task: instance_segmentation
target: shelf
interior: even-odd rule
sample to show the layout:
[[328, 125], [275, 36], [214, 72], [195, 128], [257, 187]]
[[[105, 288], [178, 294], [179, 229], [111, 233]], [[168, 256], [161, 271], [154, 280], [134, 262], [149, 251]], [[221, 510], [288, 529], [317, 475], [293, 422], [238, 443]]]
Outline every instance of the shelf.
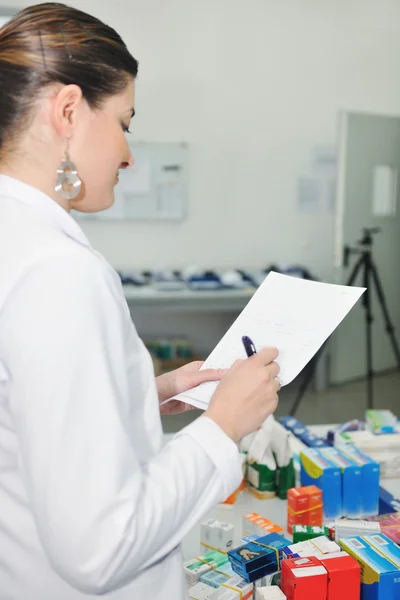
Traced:
[[162, 291], [155, 289], [150, 286], [142, 287], [135, 287], [131, 285], [124, 285], [123, 288], [125, 297], [130, 307], [132, 307], [150, 311], [154, 308], [162, 308], [166, 310], [180, 312], [184, 311], [189, 312], [232, 312], [241, 311], [246, 305], [255, 292], [255, 288], [250, 287], [238, 290], [198, 290], [194, 291], [187, 289], [168, 291]]

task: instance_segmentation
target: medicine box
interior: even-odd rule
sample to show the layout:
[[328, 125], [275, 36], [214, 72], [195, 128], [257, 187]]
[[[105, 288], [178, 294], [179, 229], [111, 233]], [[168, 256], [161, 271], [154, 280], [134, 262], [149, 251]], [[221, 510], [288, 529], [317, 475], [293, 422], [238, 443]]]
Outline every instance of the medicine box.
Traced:
[[328, 447], [320, 449], [321, 455], [340, 468], [342, 477], [342, 515], [352, 518], [358, 518], [362, 516], [362, 474], [361, 467], [335, 448]]
[[188, 584], [193, 586], [196, 583], [200, 581], [200, 577], [212, 569], [217, 569], [228, 562], [228, 558], [227, 555], [216, 551], [212, 551], [201, 556], [185, 562], [183, 566], [186, 580]]
[[354, 520], [342, 519], [335, 522], [335, 540], [337, 541], [344, 538], [358, 536], [362, 536], [375, 533], [380, 533], [381, 528], [379, 523], [371, 522], [363, 520]]
[[319, 526], [293, 525], [293, 543], [304, 541], [318, 537], [323, 536], [329, 537], [329, 531], [327, 527]]
[[314, 556], [318, 557], [325, 554], [336, 553], [341, 550], [340, 546], [333, 541], [329, 540], [325, 535], [320, 537], [290, 545], [286, 547], [282, 550], [283, 558], [297, 557]]
[[270, 547], [262, 546], [256, 542], [252, 542], [235, 549], [228, 553], [228, 556], [234, 571], [243, 577], [245, 573], [248, 573], [269, 565], [271, 566], [271, 572], [274, 572], [278, 570], [278, 551]]
[[290, 559], [282, 562], [282, 569], [281, 588], [288, 600], [326, 600], [327, 595], [328, 579], [327, 571], [316, 557], [307, 557], [305, 558]]
[[324, 517], [327, 519], [334, 519], [342, 516], [342, 480], [341, 471], [339, 467], [329, 460], [318, 451], [314, 449], [306, 449], [301, 451], [300, 455], [301, 467], [301, 482], [303, 486], [315, 485], [322, 490], [323, 510]]
[[206, 552], [210, 550], [217, 550], [226, 554], [233, 547], [234, 533], [234, 525], [211, 519], [201, 525], [200, 539], [202, 552]]
[[214, 590], [214, 588], [209, 586], [202, 583], [198, 583], [193, 586], [189, 588], [188, 593], [190, 600], [208, 600], [209, 596]]
[[316, 547], [312, 545], [311, 541], [304, 541], [289, 545], [283, 549], [283, 559], [297, 558], [304, 557], [313, 556], [317, 556], [321, 554], [321, 553]]
[[207, 600], [252, 600], [253, 596], [253, 585], [245, 581], [241, 577], [235, 576], [218, 589], [212, 591], [212, 593], [208, 596]]
[[289, 533], [293, 533], [293, 526], [297, 524], [301, 525], [316, 526], [322, 526], [323, 517], [322, 500], [322, 490], [314, 485], [289, 489], [287, 496], [288, 502], [288, 522], [287, 526]]
[[229, 575], [225, 575], [216, 571], [212, 570], [200, 576], [200, 582], [205, 584], [214, 588], [218, 588], [228, 581], [232, 577]]
[[256, 535], [262, 536], [273, 532], [280, 533], [284, 531], [282, 527], [263, 517], [257, 513], [249, 513], [243, 517], [242, 522], [242, 532], [243, 536]]
[[400, 512], [400, 499], [398, 499], [385, 489], [381, 487], [379, 491], [379, 514], [386, 514], [396, 512]]
[[373, 460], [368, 456], [353, 445], [343, 445], [339, 450], [361, 468], [361, 509], [362, 516], [372, 516], [378, 514], [379, 506], [379, 493], [380, 471], [380, 467], [379, 463]]
[[289, 540], [281, 535], [276, 533], [272, 533], [265, 536], [260, 537], [253, 541], [257, 545], [264, 546], [275, 550], [277, 558], [282, 561], [282, 554], [283, 548], [291, 544], [290, 540]]
[[209, 572], [211, 569], [210, 565], [206, 564], [202, 562], [197, 559], [191, 559], [193, 560], [186, 561], [183, 566], [184, 570], [185, 577], [188, 585], [193, 586], [200, 581], [200, 577], [204, 574]]
[[322, 447], [327, 446], [327, 443], [321, 438], [313, 433], [303, 424], [299, 421], [293, 417], [287, 416], [289, 417], [282, 417], [279, 422], [296, 437], [303, 442], [306, 446], [313, 447]]
[[361, 583], [360, 579], [361, 575], [361, 569], [358, 562], [346, 552], [342, 551], [337, 553], [329, 554], [319, 557], [319, 560], [326, 570], [328, 574], [328, 581], [327, 600], [359, 600]]
[[369, 521], [380, 523], [379, 524], [382, 532], [393, 541], [400, 545], [400, 512], [395, 513], [389, 513], [384, 515], [380, 515], [375, 517], [370, 517], [366, 519]]
[[364, 600], [397, 600], [400, 596], [400, 573], [392, 563], [378, 552], [361, 537], [357, 536], [343, 539], [338, 542], [346, 552], [355, 558], [361, 567], [361, 595]]
[[362, 538], [377, 551], [390, 561], [396, 568], [400, 570], [400, 547], [385, 535], [383, 534], [375, 534], [371, 535], [368, 535]]
[[282, 591], [278, 586], [270, 586], [266, 587], [260, 587], [256, 589], [255, 600], [286, 600], [286, 597]]

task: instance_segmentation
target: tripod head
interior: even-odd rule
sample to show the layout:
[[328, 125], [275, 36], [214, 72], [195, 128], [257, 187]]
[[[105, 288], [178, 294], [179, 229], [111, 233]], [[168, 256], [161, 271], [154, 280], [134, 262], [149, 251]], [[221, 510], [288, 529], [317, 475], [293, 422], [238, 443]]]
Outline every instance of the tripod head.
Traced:
[[373, 242], [373, 236], [381, 231], [381, 227], [376, 227], [368, 228], [364, 227], [362, 230], [363, 234], [361, 239], [356, 242], [357, 246], [353, 248], [347, 245], [344, 247], [343, 262], [345, 267], [347, 267], [349, 263], [349, 259], [351, 254], [370, 254], [372, 250]]
[[371, 228], [362, 228], [363, 234], [363, 238], [356, 243], [363, 246], [372, 246], [373, 244], [373, 235], [381, 232], [381, 228], [379, 227], [375, 227]]

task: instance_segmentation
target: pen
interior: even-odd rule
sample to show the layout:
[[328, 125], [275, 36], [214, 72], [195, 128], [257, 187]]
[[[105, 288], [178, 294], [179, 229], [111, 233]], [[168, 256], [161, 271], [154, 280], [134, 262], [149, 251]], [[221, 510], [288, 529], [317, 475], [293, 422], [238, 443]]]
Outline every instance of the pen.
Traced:
[[257, 352], [255, 346], [250, 337], [246, 336], [242, 336], [242, 342], [246, 352], [247, 356], [250, 357]]

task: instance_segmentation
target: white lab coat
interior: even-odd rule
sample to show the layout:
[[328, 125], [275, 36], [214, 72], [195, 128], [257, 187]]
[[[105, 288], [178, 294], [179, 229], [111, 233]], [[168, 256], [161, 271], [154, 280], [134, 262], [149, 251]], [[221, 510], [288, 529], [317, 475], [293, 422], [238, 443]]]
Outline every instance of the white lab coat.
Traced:
[[37, 190], [11, 178], [0, 175], [0, 600], [81, 600], [99, 595], [116, 600], [180, 600], [187, 597], [179, 545], [185, 535], [204, 513], [238, 487], [242, 475], [237, 447], [214, 422], [203, 416], [183, 430], [164, 448], [152, 361], [132, 323], [118, 275], [92, 247], [74, 219], [54, 201]]

